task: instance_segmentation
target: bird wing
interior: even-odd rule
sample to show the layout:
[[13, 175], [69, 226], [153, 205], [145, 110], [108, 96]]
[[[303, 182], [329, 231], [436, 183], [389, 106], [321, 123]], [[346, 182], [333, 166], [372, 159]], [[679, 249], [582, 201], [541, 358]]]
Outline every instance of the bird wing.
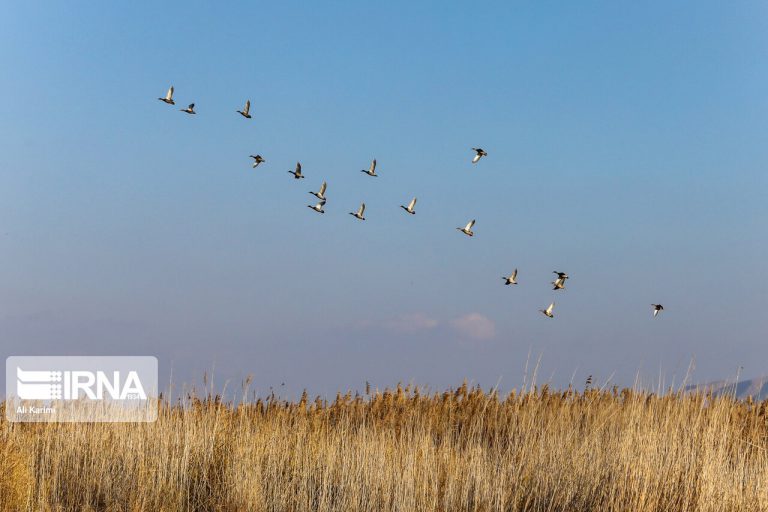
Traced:
[[324, 195], [325, 192], [327, 187], [327, 183], [324, 181], [321, 186], [319, 192], [320, 195]]
[[477, 163], [479, 160], [481, 156], [478, 154], [477, 154], [473, 157], [472, 162], [473, 163]]
[[174, 87], [172, 86], [170, 86], [167, 92], [166, 97], [167, 100], [171, 100], [174, 92]]
[[249, 112], [250, 106], [250, 100], [247, 100], [245, 105], [244, 112], [246, 114], [250, 113]]
[[545, 311], [546, 311], [547, 314], [551, 314], [553, 310], [555, 304], [554, 302], [550, 304]]
[[195, 106], [195, 105], [196, 104], [193, 103], [189, 104], [188, 108], [189, 110], [193, 110]]
[[472, 220], [466, 225], [465, 230], [470, 231], [475, 223], [476, 221], [474, 220]]
[[515, 280], [518, 274], [518, 270], [516, 268], [511, 275], [512, 276], [510, 276], [512, 280]]
[[362, 216], [364, 214], [365, 208], [366, 207], [365, 203], [361, 203], [361, 205], [358, 211], [358, 215]]
[[369, 169], [369, 173], [373, 174], [374, 172], [375, 174], [376, 164], [376, 159], [373, 159], [373, 160]]
[[298, 174], [301, 174], [301, 164], [298, 162], [297, 162], [295, 171], [297, 175]]
[[417, 199], [418, 198], [414, 197], [409, 204], [408, 208], [409, 210], [413, 210], [417, 201]]

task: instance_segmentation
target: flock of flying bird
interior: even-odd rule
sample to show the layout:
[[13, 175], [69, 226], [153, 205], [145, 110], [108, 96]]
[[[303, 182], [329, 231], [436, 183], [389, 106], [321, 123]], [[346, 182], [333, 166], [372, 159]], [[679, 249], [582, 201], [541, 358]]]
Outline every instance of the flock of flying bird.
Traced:
[[[307, 205], [307, 207], [321, 214], [325, 213], [323, 207], [327, 201], [326, 195], [327, 183], [324, 181], [318, 191], [310, 191], [319, 201], [314, 205]], [[558, 276], [552, 282], [553, 290], [565, 290], [565, 282], [569, 277], [566, 272], [552, 271]], [[472, 229], [475, 223], [474, 218], [463, 227], [456, 227], [457, 230], [470, 237], [474, 236]], [[518, 272], [516, 268], [510, 275], [502, 277], [506, 285], [518, 285], [517, 278]], [[176, 105], [173, 99], [174, 87], [170, 86], [165, 96], [157, 99], [171, 105]], [[365, 221], [364, 215], [366, 206], [364, 201], [355, 212], [348, 213], [357, 219]], [[371, 177], [378, 177], [376, 170], [377, 160], [373, 159], [368, 169], [360, 171]], [[473, 164], [479, 163], [480, 159], [487, 156], [487, 152], [480, 148], [471, 148], [476, 153], [472, 159]], [[297, 162], [295, 169], [287, 172], [297, 180], [305, 178], [302, 172], [301, 164]], [[415, 215], [416, 196], [406, 205], [400, 205], [408, 214]], [[235, 111], [248, 119], [252, 118], [250, 111], [251, 100], [247, 100], [243, 109]], [[250, 155], [253, 160], [252, 168], [255, 168], [266, 161], [260, 154]], [[546, 309], [538, 310], [549, 318], [554, 318], [553, 312], [555, 304], [553, 301]], [[194, 108], [196, 103], [191, 103], [186, 107], [179, 110], [192, 115], [196, 114]], [[665, 308], [660, 304], [651, 304], [654, 318]]]

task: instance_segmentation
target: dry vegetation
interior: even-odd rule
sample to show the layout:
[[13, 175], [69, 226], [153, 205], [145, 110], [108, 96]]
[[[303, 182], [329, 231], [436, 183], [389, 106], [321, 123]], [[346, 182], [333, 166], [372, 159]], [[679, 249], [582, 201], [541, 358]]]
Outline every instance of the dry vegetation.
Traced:
[[665, 396], [621, 390], [553, 393], [546, 388], [503, 397], [463, 386], [454, 391], [429, 396], [407, 388], [361, 396], [340, 396], [332, 403], [303, 399], [297, 404], [273, 399], [246, 404], [226, 404], [216, 399], [190, 400], [186, 405], [164, 406], [155, 424], [0, 424], [0, 501], [3, 510], [50, 511], [395, 511], [749, 511], [768, 510], [768, 405], [697, 395], [669, 394]]

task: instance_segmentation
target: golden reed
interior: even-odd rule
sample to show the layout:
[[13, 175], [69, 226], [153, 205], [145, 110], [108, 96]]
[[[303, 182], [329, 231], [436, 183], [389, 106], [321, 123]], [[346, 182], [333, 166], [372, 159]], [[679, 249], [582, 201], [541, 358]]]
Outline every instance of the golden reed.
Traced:
[[217, 397], [185, 399], [183, 404], [163, 402], [157, 423], [148, 424], [18, 424], [0, 423], [0, 503], [3, 511], [337, 511], [341, 512], [560, 511], [768, 511], [768, 404], [697, 393], [660, 395], [624, 389], [553, 392], [546, 387], [504, 396], [463, 385], [455, 390], [434, 394], [410, 387], [358, 395], [338, 395], [332, 403], [303, 396], [299, 402], [285, 402], [273, 397], [248, 403], [225, 403]]

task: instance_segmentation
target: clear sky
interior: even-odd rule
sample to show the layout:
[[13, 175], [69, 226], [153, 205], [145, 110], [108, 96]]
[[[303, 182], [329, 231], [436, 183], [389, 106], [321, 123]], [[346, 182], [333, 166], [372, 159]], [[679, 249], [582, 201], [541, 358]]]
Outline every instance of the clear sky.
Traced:
[[[286, 392], [334, 393], [338, 389], [411, 382], [438, 388], [468, 380], [507, 389], [521, 384], [526, 362], [541, 357], [539, 381], [582, 384], [587, 374], [629, 385], [636, 376], [680, 380], [693, 357], [699, 382], [735, 376], [768, 375], [768, 174], [768, 6], [763, 2], [659, 2], [376, 2], [257, 2], [2, 3], [0, 12], [0, 355], [140, 354], [158, 356], [164, 377], [187, 383], [211, 368], [220, 380], [252, 374], [260, 390], [286, 382]], [[323, 179], [329, 182], [325, 216], [306, 208]], [[567, 291], [551, 291], [552, 270], [568, 271]], [[520, 285], [505, 287], [500, 278], [518, 267]], [[363, 200], [368, 206], [365, 223], [348, 216]], [[398, 207], [418, 195], [417, 215], [409, 216]], [[472, 239], [453, 229], [477, 218]], [[156, 101], [174, 84], [176, 107]], [[379, 179], [358, 172], [377, 157]], [[300, 160], [307, 178], [299, 181], [286, 174]], [[236, 114], [248, 97], [253, 104], [251, 121]], [[475, 145], [489, 153], [478, 165], [470, 164]], [[248, 155], [262, 154], [267, 162], [254, 171]], [[658, 319], [650, 315], [654, 301], [667, 308]], [[537, 311], [556, 302], [552, 321]], [[195, 101], [196, 117], [178, 110]]]

